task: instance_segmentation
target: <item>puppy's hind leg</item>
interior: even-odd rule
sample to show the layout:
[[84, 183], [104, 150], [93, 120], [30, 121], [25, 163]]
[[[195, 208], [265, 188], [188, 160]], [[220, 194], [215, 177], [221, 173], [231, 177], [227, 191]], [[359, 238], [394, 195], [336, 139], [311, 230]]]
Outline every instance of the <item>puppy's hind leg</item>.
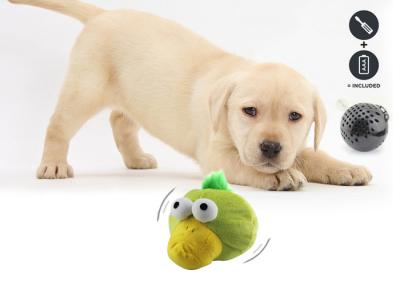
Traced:
[[113, 111], [110, 117], [110, 121], [112, 128], [114, 137], [117, 147], [121, 154], [123, 158], [125, 165], [130, 169], [151, 169], [157, 167], [157, 163], [155, 159], [152, 155], [145, 153], [141, 148], [139, 143], [138, 132], [140, 128], [139, 124], [133, 119], [129, 117], [123, 113], [118, 111]]
[[42, 159], [41, 163], [37, 170], [37, 177], [40, 179], [62, 179], [74, 176], [72, 168], [67, 162], [67, 155], [70, 141], [75, 134], [88, 119], [103, 108], [105, 104], [102, 94], [104, 85], [98, 84], [91, 81], [94, 84], [88, 84], [87, 80], [94, 80], [92, 74], [90, 79], [87, 76], [71, 71], [65, 83], [55, 110], [50, 120], [47, 130]]

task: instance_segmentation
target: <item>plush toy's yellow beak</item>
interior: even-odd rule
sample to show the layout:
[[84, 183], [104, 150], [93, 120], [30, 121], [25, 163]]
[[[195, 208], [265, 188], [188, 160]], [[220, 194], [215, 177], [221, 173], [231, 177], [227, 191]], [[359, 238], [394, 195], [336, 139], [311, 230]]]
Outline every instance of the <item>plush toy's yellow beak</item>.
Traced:
[[176, 227], [172, 233], [168, 245], [168, 255], [176, 264], [186, 269], [197, 269], [210, 264], [213, 260], [219, 256], [222, 250], [222, 245], [221, 241], [215, 233], [210, 230], [207, 226], [193, 218], [189, 218], [180, 222]]

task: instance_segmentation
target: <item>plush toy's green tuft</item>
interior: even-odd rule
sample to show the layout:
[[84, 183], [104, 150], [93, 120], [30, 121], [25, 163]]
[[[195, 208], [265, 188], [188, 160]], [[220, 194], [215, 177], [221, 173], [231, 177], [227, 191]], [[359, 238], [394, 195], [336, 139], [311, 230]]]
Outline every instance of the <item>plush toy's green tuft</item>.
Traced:
[[210, 174], [205, 178], [202, 184], [202, 189], [216, 189], [220, 190], [231, 191], [231, 190], [228, 183], [226, 179], [223, 171], [218, 171]]

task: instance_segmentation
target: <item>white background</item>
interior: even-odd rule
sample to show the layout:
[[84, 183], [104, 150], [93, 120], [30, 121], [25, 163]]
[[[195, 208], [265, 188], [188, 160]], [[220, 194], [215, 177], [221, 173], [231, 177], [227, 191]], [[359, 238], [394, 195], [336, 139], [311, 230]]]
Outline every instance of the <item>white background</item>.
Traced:
[[[0, 285], [126, 285], [153, 284], [198, 285], [223, 283], [237, 285], [399, 285], [395, 273], [396, 261], [398, 267], [398, 223], [395, 219], [397, 192], [394, 182], [399, 172], [391, 167], [398, 161], [396, 113], [394, 100], [397, 59], [394, 54], [397, 34], [394, 17], [399, 11], [392, 1], [244, 1], [216, 0], [90, 1], [109, 9], [130, 8], [145, 10], [181, 23], [228, 50], [261, 61], [279, 61], [293, 66], [318, 87], [329, 112], [329, 121], [322, 148], [337, 157], [368, 166], [374, 175], [372, 185], [364, 187], [343, 187], [308, 184], [299, 192], [279, 193], [234, 186], [236, 190], [247, 198], [254, 207], [260, 219], [260, 232], [255, 247], [243, 256], [228, 262], [217, 262], [199, 271], [184, 271], [170, 262], [166, 254], [168, 236], [166, 212], [156, 224], [156, 215], [162, 199], [171, 188], [178, 186], [171, 199], [201, 184], [201, 175], [195, 163], [143, 132], [142, 139], [144, 149], [156, 156], [160, 167], [156, 170], [140, 171], [126, 170], [113, 142], [106, 111], [100, 114], [86, 124], [72, 142], [69, 159], [75, 170], [76, 178], [62, 181], [40, 181], [33, 178], [39, 162], [46, 125], [54, 107], [68, 61], [68, 54], [82, 25], [72, 19], [41, 9], [12, 5], [5, 1], [0, 2], [0, 272]], [[387, 140], [381, 148], [369, 153], [359, 153], [350, 149], [340, 137], [339, 123], [342, 112], [335, 103], [342, 97], [351, 103], [367, 101], [384, 104], [391, 114], [391, 128]], [[379, 18], [380, 28], [376, 36], [368, 42], [368, 49], [376, 54], [380, 62], [380, 71], [370, 82], [382, 84], [379, 90], [353, 90], [345, 86], [355, 81], [348, 69], [348, 61], [352, 54], [361, 48], [348, 29], [348, 21], [353, 13], [363, 9], [372, 10]], [[248, 264], [243, 263], [269, 236], [271, 241], [264, 253]]]

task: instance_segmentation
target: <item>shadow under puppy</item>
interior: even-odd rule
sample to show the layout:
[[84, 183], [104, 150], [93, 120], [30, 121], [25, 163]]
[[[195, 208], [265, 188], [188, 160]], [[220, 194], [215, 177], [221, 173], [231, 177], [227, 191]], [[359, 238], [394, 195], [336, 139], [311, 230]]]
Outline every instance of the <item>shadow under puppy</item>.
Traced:
[[[326, 117], [323, 105], [316, 91], [306, 79], [294, 70], [284, 65], [275, 63], [257, 63], [226, 52], [194, 33], [174, 22], [143, 12], [125, 10], [109, 11], [75, 0], [10, 0], [10, 2], [37, 6], [61, 12], [80, 20], [85, 26], [72, 51], [69, 70], [54, 113], [48, 127], [42, 161], [37, 172], [37, 178], [49, 179], [73, 177], [73, 170], [67, 162], [68, 143], [81, 126], [91, 117], [105, 108], [112, 108], [110, 120], [116, 144], [128, 168], [137, 169], [155, 168], [157, 164], [155, 159], [141, 149], [138, 138], [138, 131], [141, 126], [150, 133], [198, 162], [205, 174], [222, 168], [231, 183], [256, 187], [271, 190], [297, 190], [305, 181], [345, 185], [364, 185], [372, 179], [368, 169], [336, 160], [317, 150], [324, 129]], [[313, 122], [315, 126], [314, 149], [305, 148], [305, 142]]]

